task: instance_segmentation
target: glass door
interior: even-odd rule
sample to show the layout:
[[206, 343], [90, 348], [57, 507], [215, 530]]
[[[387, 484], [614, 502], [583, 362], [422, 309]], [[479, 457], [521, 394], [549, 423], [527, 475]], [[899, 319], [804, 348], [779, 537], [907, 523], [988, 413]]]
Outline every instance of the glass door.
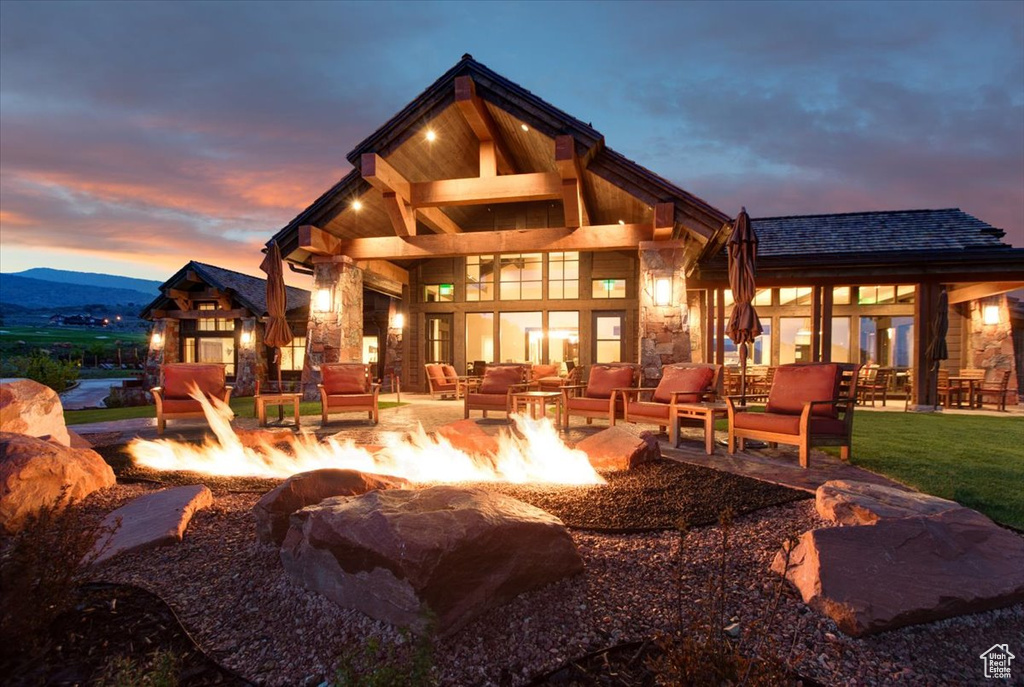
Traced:
[[441, 363], [452, 364], [452, 344], [453, 314], [427, 314], [426, 319], [426, 345], [425, 362], [430, 363]]
[[622, 362], [624, 358], [625, 312], [621, 311], [613, 312], [594, 312], [594, 337], [592, 354], [595, 363]]

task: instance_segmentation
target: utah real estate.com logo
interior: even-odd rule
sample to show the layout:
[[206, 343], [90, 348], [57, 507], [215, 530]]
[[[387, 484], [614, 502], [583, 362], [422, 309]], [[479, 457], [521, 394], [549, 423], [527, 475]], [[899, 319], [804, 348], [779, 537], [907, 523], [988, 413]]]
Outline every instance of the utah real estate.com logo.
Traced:
[[1007, 644], [996, 644], [981, 654], [980, 657], [984, 664], [984, 678], [1007, 679], [1011, 679], [1011, 671], [1010, 662], [1016, 657], [1010, 652]]

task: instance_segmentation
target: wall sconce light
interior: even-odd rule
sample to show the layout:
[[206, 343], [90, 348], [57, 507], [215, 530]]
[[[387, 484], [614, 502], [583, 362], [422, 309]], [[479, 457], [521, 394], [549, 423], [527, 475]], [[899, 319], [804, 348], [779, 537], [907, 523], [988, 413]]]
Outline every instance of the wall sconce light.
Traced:
[[985, 305], [983, 309], [983, 324], [988, 325], [996, 325], [1000, 323], [1000, 314], [998, 305]]
[[163, 344], [163, 335], [157, 331], [153, 331], [151, 338], [151, 348], [158, 349], [162, 348]]
[[331, 311], [333, 303], [333, 298], [332, 289], [328, 288], [320, 288], [315, 291], [313, 305], [313, 311], [321, 313], [326, 313]]
[[252, 342], [252, 332], [248, 331], [243, 331], [240, 336], [240, 344], [244, 347], [248, 347]]
[[656, 306], [667, 306], [671, 305], [672, 295], [672, 279], [667, 277], [655, 278], [655, 285], [654, 302]]
[[391, 325], [392, 329], [404, 329], [404, 315], [401, 313], [396, 313], [393, 317]]

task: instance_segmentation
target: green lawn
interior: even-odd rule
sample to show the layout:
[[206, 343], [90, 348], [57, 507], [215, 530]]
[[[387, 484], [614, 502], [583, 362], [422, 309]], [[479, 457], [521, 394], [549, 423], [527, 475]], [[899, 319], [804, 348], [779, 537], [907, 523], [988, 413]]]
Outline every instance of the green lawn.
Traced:
[[0, 347], [16, 345], [20, 341], [24, 341], [26, 346], [47, 347], [57, 343], [67, 342], [79, 347], [86, 347], [92, 344], [100, 343], [113, 346], [115, 341], [121, 341], [123, 346], [137, 345], [147, 346], [147, 336], [146, 331], [109, 328], [11, 325], [0, 327]]
[[[110, 408], [79, 410], [69, 410], [64, 412], [65, 421], [68, 426], [89, 423], [141, 418], [155, 418], [155, 405], [119, 408]], [[250, 418], [255, 418], [254, 403], [251, 397], [231, 398], [229, 404], [237, 417]], [[321, 411], [319, 401], [302, 401], [300, 405], [300, 416], [319, 416]], [[378, 404], [380, 409], [392, 408], [402, 404], [391, 401], [382, 401]], [[276, 410], [271, 407], [268, 411], [268, 420]], [[290, 414], [290, 409], [286, 409], [286, 416]]]

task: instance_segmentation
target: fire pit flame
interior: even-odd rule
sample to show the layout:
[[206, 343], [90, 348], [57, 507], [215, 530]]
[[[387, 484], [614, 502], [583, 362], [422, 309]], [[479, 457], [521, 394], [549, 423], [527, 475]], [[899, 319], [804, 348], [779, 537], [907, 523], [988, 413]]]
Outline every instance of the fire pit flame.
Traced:
[[604, 480], [592, 467], [585, 452], [566, 447], [549, 419], [534, 420], [522, 415], [511, 416], [519, 433], [504, 431], [497, 437], [497, 452], [480, 455], [468, 453], [454, 446], [444, 436], [427, 434], [420, 425], [410, 433], [387, 432], [382, 434], [383, 449], [373, 452], [337, 435], [320, 442], [311, 432], [285, 438], [279, 445], [265, 439], [253, 446], [244, 444], [230, 425], [234, 415], [229, 406], [215, 400], [213, 405], [197, 390], [192, 397], [200, 402], [215, 437], [197, 445], [162, 439], [151, 441], [136, 438], [128, 448], [137, 464], [160, 471], [194, 471], [220, 476], [288, 477], [296, 473], [325, 468], [344, 468], [379, 474], [400, 476], [414, 482], [477, 482], [498, 481], [520, 483], [603, 484]]

